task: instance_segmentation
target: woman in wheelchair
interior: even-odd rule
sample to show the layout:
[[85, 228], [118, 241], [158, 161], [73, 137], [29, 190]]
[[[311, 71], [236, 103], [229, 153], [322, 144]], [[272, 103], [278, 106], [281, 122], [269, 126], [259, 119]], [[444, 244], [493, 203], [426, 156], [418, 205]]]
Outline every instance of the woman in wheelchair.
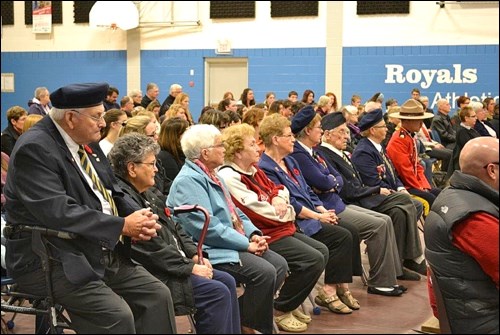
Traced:
[[239, 309], [237, 299], [235, 281], [232, 276], [224, 272], [213, 269], [208, 259], [204, 259], [204, 264], [198, 264], [197, 248], [194, 242], [186, 234], [180, 226], [174, 223], [165, 204], [149, 189], [155, 185], [156, 157], [161, 147], [151, 138], [137, 133], [131, 133], [119, 138], [113, 147], [108, 156], [120, 185], [124, 192], [130, 196], [130, 201], [134, 202], [141, 207], [150, 207], [153, 213], [157, 214], [162, 227], [158, 232], [159, 237], [146, 241], [141, 241], [132, 245], [131, 255], [133, 260], [139, 263], [169, 287], [172, 293], [176, 315], [194, 314], [196, 332], [200, 334], [233, 334], [240, 333]]

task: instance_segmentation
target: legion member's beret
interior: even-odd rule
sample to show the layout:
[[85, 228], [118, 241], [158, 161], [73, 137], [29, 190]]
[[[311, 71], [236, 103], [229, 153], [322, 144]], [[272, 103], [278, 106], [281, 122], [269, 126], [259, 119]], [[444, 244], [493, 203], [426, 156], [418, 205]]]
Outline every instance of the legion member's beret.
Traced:
[[337, 112], [333, 113], [330, 113], [324, 116], [321, 121], [321, 125], [323, 130], [330, 130], [338, 127], [346, 122], [346, 120], [343, 115], [342, 112]]
[[52, 106], [59, 109], [84, 108], [97, 106], [103, 103], [106, 97], [109, 86], [107, 83], [81, 83], [79, 84], [72, 84], [59, 88], [50, 94], [50, 98]]
[[303, 129], [312, 121], [316, 114], [316, 113], [311, 105], [307, 105], [297, 112], [297, 113], [293, 118], [291, 124], [291, 129], [293, 133], [293, 134], [297, 134]]
[[375, 109], [365, 114], [361, 120], [358, 124], [358, 126], [360, 129], [360, 131], [364, 131], [374, 126], [378, 123], [383, 119], [383, 114], [382, 109]]

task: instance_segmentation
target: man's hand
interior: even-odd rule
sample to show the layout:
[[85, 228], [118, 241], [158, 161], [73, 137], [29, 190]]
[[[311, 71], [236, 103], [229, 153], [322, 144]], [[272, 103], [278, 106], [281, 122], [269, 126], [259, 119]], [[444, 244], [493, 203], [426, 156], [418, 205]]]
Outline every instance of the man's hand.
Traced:
[[135, 240], [149, 240], [153, 237], [157, 237], [157, 230], [161, 229], [161, 225], [157, 223], [158, 217], [155, 213], [154, 215], [149, 208], [145, 209], [138, 210], [126, 217], [125, 218], [125, 223], [122, 230], [122, 234], [130, 237]]

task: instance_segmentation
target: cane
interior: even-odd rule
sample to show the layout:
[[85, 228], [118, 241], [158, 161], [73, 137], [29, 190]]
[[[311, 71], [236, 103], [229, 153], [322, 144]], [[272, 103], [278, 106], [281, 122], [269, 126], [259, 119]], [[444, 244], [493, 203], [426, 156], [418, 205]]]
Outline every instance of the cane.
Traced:
[[206, 209], [198, 205], [182, 205], [174, 208], [174, 215], [179, 215], [177, 214], [192, 212], [197, 211], [201, 211], [204, 215], [205, 218], [203, 227], [199, 238], [197, 247], [198, 263], [202, 265], [204, 264], [203, 255], [203, 251], [202, 249], [204, 241], [210, 221], [209, 213]]

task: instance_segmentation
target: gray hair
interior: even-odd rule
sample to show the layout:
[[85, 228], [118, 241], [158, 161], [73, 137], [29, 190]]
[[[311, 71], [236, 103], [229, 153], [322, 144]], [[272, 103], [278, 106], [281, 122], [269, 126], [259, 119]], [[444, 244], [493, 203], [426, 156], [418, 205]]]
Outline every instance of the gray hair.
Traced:
[[470, 107], [476, 112], [479, 110], [481, 110], [485, 107], [484, 106], [482, 102], [475, 101], [472, 101], [467, 105]]
[[53, 106], [49, 113], [50, 116], [56, 121], [61, 121], [64, 117], [65, 113], [69, 111], [74, 111], [81, 112], [85, 110], [87, 108], [77, 108], [65, 109], [61, 109], [54, 107]]
[[172, 84], [170, 87], [170, 93], [171, 93], [176, 90], [181, 89], [182, 91], [182, 86], [178, 84]]
[[37, 87], [34, 92], [34, 97], [39, 100], [41, 95], [45, 92], [49, 93], [48, 92], [48, 89], [45, 87]]
[[129, 97], [133, 98], [138, 96], [142, 96], [142, 91], [140, 90], [131, 90], [128, 95]]
[[108, 155], [108, 159], [110, 162], [114, 173], [124, 179], [128, 179], [128, 163], [133, 162], [140, 162], [144, 159], [146, 155], [153, 153], [155, 156], [159, 153], [160, 149], [159, 145], [151, 138], [141, 134], [135, 133], [129, 133], [117, 139]]
[[214, 145], [215, 141], [221, 134], [220, 132], [215, 126], [206, 124], [198, 124], [192, 126], [185, 131], [181, 139], [181, 146], [186, 158], [190, 160], [194, 160], [200, 158], [202, 149], [208, 148], [213, 145]]

